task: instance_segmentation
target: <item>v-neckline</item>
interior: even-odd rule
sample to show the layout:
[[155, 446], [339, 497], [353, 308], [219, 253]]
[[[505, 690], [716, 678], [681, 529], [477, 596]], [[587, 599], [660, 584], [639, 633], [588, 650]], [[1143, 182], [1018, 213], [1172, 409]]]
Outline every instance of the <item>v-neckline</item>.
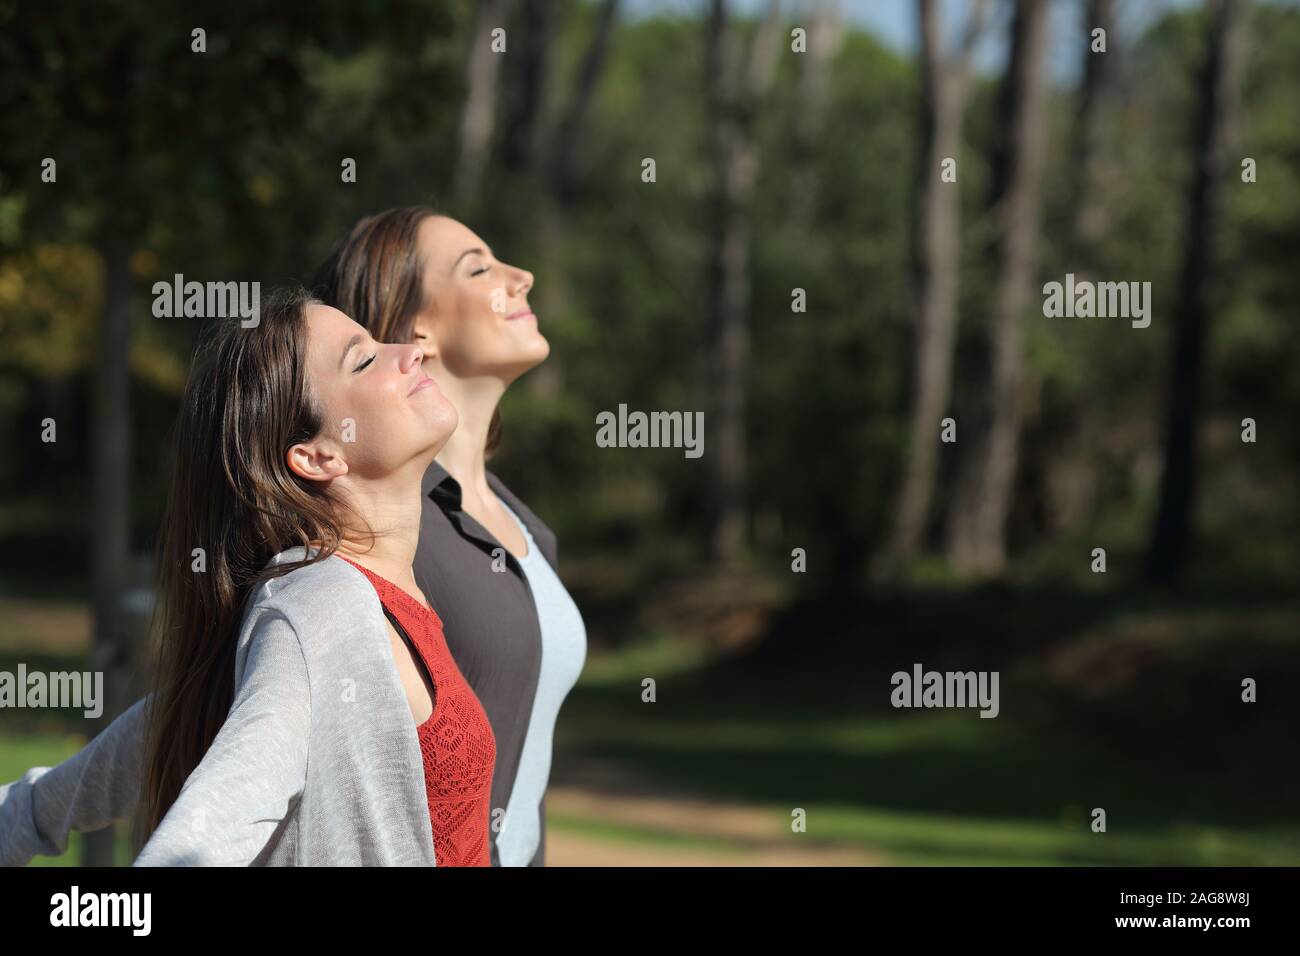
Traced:
[[521, 565], [535, 554], [536, 546], [522, 519], [517, 515], [513, 511], [499, 494], [493, 489], [493, 495], [506, 513], [508, 520], [517, 527], [524, 542], [526, 550], [523, 555], [516, 555], [509, 551], [502, 542], [497, 542]]
[[403, 588], [385, 577], [339, 553], [338, 556], [374, 580], [383, 582], [421, 613], [432, 616], [438, 626], [442, 626], [441, 618], [431, 606], [408, 592]]
[[[423, 722], [417, 723], [412, 719], [418, 744], [439, 713], [445, 695], [443, 688], [439, 686], [424, 650], [417, 645], [395, 614], [390, 611], [382, 595], [377, 593], [386, 620], [415, 654], [419, 665], [433, 688], [433, 705], [429, 715]], [[433, 617], [441, 632], [442, 626], [441, 619], [434, 610], [385, 577], [339, 554], [342, 558], [369, 578], [373, 587], [375, 581], [384, 582], [420, 611]]]

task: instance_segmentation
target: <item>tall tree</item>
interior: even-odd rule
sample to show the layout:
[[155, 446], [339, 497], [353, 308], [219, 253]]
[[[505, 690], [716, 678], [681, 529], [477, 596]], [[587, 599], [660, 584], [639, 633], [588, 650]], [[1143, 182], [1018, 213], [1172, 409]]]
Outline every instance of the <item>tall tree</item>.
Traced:
[[552, 195], [562, 205], [570, 205], [581, 193], [579, 166], [581, 153], [586, 143], [591, 102], [607, 61], [620, 0], [605, 0], [597, 16], [596, 27], [585, 52], [574, 89], [561, 119], [548, 136], [548, 178]]
[[912, 346], [913, 369], [908, 451], [892, 536], [875, 569], [878, 578], [889, 578], [916, 555], [920, 547], [932, 501], [937, 465], [938, 427], [951, 393], [961, 228], [958, 183], [944, 177], [943, 163], [957, 161], [971, 54], [984, 23], [988, 4], [979, 0], [971, 12], [960, 46], [952, 54], [943, 48], [941, 15], [936, 0], [917, 0], [920, 41], [921, 93], [919, 134], [921, 145], [915, 188], [912, 240], [913, 281], [915, 322]]
[[1023, 369], [1023, 324], [1034, 274], [1039, 226], [1041, 174], [1044, 154], [1044, 114], [1045, 85], [1042, 66], [1046, 35], [1047, 7], [1045, 0], [1017, 0], [1012, 25], [1012, 42], [1007, 70], [1000, 97], [1000, 115], [1005, 118], [1009, 135], [995, 139], [991, 201], [996, 236], [994, 246], [997, 279], [991, 329], [991, 361], [987, 434], [964, 461], [955, 504], [949, 515], [949, 559], [960, 574], [996, 574], [1005, 566], [1005, 531], [1018, 461]]
[[472, 30], [470, 52], [467, 63], [466, 94], [459, 135], [458, 155], [452, 191], [462, 205], [470, 203], [477, 195], [484, 167], [490, 152], [496, 114], [502, 55], [492, 49], [494, 31], [499, 28], [505, 30], [514, 0], [481, 0]]
[[1187, 195], [1187, 216], [1178, 289], [1177, 321], [1171, 340], [1171, 363], [1164, 422], [1164, 455], [1158, 508], [1149, 551], [1149, 574], [1158, 581], [1171, 584], [1180, 577], [1187, 556], [1194, 504], [1197, 430], [1200, 416], [1202, 371], [1207, 328], [1215, 294], [1216, 237], [1221, 213], [1224, 180], [1229, 166], [1228, 148], [1238, 103], [1245, 41], [1246, 0], [1210, 0], [1209, 45], [1199, 81], [1199, 100], [1191, 146], [1196, 160]]
[[[1083, 49], [1083, 75], [1074, 130], [1072, 183], [1074, 188], [1073, 215], [1068, 255], [1076, 273], [1086, 273], [1092, 265], [1092, 249], [1100, 237], [1102, 222], [1102, 210], [1095, 184], [1101, 117], [1100, 102], [1110, 71], [1110, 36], [1114, 22], [1114, 0], [1088, 0], [1084, 10], [1085, 42]], [[1103, 30], [1108, 49], [1104, 52], [1093, 50], [1092, 31]]]
[[[540, 305], [543, 314], [571, 309], [574, 298], [571, 282], [571, 271], [565, 258], [571, 247], [572, 214], [587, 190], [584, 154], [589, 145], [590, 111], [610, 53], [620, 0], [606, 0], [594, 14], [595, 22], [572, 90], [557, 122], [546, 125], [540, 135], [542, 162], [536, 194], [541, 201], [532, 253], [538, 258], [534, 270], [546, 279], [535, 292], [534, 305]], [[566, 370], [563, 356], [556, 355], [526, 378], [523, 386], [537, 396], [563, 393]]]
[[537, 172], [536, 165], [544, 129], [542, 111], [544, 89], [548, 73], [553, 35], [557, 19], [556, 6], [552, 0], [520, 0], [517, 16], [517, 25], [511, 35], [511, 55], [506, 64], [505, 84], [503, 90], [500, 156], [503, 167], [509, 172], [531, 174]]
[[724, 561], [733, 559], [744, 549], [747, 538], [747, 469], [746, 415], [750, 312], [752, 216], [751, 209], [759, 161], [754, 125], [777, 69], [781, 21], [780, 0], [770, 0], [742, 62], [738, 57], [737, 42], [724, 0], [713, 0], [707, 38], [707, 76], [712, 125], [712, 147], [715, 176], [709, 283], [710, 326], [714, 336], [712, 349], [713, 403], [712, 416], [718, 438], [712, 461], [714, 520], [712, 543], [714, 555]]
[[832, 64], [842, 45], [845, 34], [844, 14], [842, 0], [813, 0], [805, 21], [807, 25], [807, 50], [800, 58], [801, 68], [798, 81], [798, 111], [794, 123], [792, 156], [796, 166], [793, 172], [789, 218], [795, 228], [809, 229], [815, 219], [818, 185], [814, 155], [817, 144], [823, 135], [828, 107]]

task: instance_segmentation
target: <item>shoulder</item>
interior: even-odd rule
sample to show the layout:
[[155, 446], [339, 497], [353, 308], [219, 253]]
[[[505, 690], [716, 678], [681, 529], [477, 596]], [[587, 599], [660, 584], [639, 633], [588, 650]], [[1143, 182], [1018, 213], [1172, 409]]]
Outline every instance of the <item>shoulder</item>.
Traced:
[[281, 572], [260, 582], [250, 596], [245, 619], [246, 626], [263, 617], [282, 617], [301, 635], [327, 626], [331, 629], [355, 627], [378, 622], [382, 617], [382, 607], [372, 584], [359, 570], [335, 554], [303, 564], [307, 554], [301, 546], [287, 549], [272, 557], [264, 570]]

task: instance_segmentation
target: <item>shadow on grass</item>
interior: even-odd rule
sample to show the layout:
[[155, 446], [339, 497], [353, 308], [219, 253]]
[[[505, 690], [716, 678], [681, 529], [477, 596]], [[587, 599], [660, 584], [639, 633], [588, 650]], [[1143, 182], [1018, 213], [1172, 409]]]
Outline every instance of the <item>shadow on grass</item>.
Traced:
[[[702, 667], [658, 678], [654, 669], [600, 686], [579, 686], [566, 702], [557, 733], [557, 775], [562, 777], [566, 753], [616, 761], [649, 778], [722, 799], [790, 806], [833, 804], [890, 812], [1034, 824], [1086, 835], [1092, 808], [1105, 808], [1111, 829], [1129, 832], [1224, 827], [1250, 833], [1272, 828], [1300, 854], [1300, 786], [1294, 749], [1299, 733], [1294, 702], [1300, 660], [1295, 604], [1289, 597], [1276, 601], [1168, 600], [1143, 594], [1022, 593], [991, 587], [973, 592], [886, 598], [855, 597], [797, 603], [773, 615], [762, 640]], [[982, 720], [976, 711], [895, 709], [890, 702], [892, 672], [910, 672], [915, 662], [928, 669], [1000, 671], [1001, 716]], [[1268, 691], [1256, 704], [1242, 702], [1240, 680], [1253, 674]], [[642, 678], [656, 677], [656, 702], [642, 702]], [[1063, 848], [1059, 859], [1096, 858], [1096, 851]]]

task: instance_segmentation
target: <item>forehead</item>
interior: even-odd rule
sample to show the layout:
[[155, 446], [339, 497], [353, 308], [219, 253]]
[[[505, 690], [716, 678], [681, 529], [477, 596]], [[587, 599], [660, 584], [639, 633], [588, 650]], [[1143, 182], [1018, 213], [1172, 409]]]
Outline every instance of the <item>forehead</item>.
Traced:
[[321, 304], [311, 304], [306, 307], [304, 315], [309, 339], [309, 351], [317, 357], [328, 359], [330, 354], [339, 351], [354, 334], [366, 335], [363, 327], [336, 308]]
[[421, 224], [421, 239], [430, 265], [447, 268], [467, 249], [475, 247], [487, 249], [487, 244], [468, 227], [456, 220], [445, 216], [436, 215], [426, 218]]

